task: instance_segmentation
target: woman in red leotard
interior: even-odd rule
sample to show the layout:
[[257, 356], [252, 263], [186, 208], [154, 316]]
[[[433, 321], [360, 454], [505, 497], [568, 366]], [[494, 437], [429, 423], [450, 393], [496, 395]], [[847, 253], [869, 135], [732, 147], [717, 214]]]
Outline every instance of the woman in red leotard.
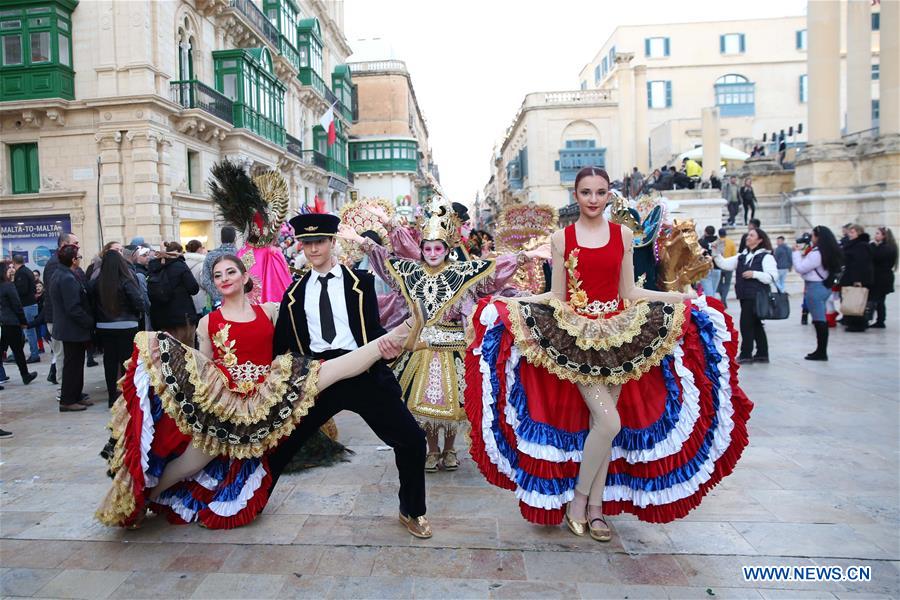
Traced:
[[358, 375], [380, 359], [396, 357], [410, 329], [405, 323], [386, 335], [343, 356], [323, 362], [296, 355], [273, 356], [274, 323], [279, 304], [251, 305], [246, 295], [253, 285], [242, 261], [234, 255], [222, 255], [212, 265], [213, 282], [224, 299], [220, 308], [201, 319], [198, 326], [199, 352], [162, 333], [139, 333], [121, 385], [121, 396], [112, 409], [112, 437], [104, 452], [114, 484], [96, 514], [105, 525], [139, 526], [146, 506], [175, 523], [197, 522], [208, 528], [232, 528], [251, 522], [267, 503], [271, 480], [266, 454], [288, 435], [312, 407], [319, 392], [341, 379]]
[[603, 169], [587, 167], [578, 172], [574, 187], [581, 214], [576, 223], [552, 235], [553, 266], [551, 292], [538, 296], [482, 302], [473, 319], [475, 336], [466, 356], [466, 412], [473, 426], [471, 454], [490, 483], [515, 491], [524, 517], [538, 524], [555, 524], [564, 519], [573, 534], [608, 542], [612, 535], [604, 515], [632, 512], [645, 521], [668, 521], [686, 514], [721, 477], [730, 471], [747, 441], [745, 423], [752, 406], [737, 386], [733, 357], [734, 328], [716, 300], [698, 299], [695, 292], [656, 292], [637, 287], [634, 282], [632, 230], [609, 221], [603, 214], [609, 197], [609, 177]]

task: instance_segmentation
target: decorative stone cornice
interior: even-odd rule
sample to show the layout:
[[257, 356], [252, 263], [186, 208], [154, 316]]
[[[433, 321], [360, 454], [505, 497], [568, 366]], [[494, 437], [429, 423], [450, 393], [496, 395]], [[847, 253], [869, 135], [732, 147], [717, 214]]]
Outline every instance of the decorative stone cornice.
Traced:
[[228, 0], [196, 0], [196, 8], [199, 13], [205, 17], [216, 17], [229, 7], [229, 3]]

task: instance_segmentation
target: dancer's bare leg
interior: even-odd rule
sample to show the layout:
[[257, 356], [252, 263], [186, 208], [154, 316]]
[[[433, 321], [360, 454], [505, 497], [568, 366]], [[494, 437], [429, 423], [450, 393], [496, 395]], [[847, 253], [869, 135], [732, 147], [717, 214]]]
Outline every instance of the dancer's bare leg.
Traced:
[[184, 452], [177, 458], [167, 464], [157, 484], [150, 493], [149, 497], [151, 501], [156, 501], [163, 492], [176, 483], [198, 472], [206, 466], [214, 457], [196, 448], [192, 445], [188, 445]]
[[592, 520], [603, 516], [602, 505], [604, 492], [611, 456], [611, 447], [612, 441], [621, 429], [620, 417], [616, 408], [622, 386], [607, 387], [612, 403], [608, 413], [604, 413], [612, 433], [609, 442], [605, 458], [598, 471], [591, 486], [587, 509], [588, 520]]

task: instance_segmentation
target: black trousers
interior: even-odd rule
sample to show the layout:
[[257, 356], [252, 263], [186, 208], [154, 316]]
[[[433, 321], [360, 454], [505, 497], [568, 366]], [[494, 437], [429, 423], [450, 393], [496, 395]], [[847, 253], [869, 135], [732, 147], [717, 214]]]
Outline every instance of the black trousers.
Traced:
[[0, 357], [8, 350], [11, 351], [23, 380], [28, 374], [28, 370], [24, 350], [25, 338], [22, 328], [18, 325], [2, 325], [0, 328]]
[[117, 387], [117, 381], [124, 372], [124, 363], [131, 357], [134, 339], [137, 332], [137, 328], [130, 329], [97, 329], [97, 334], [103, 349], [103, 359], [105, 380], [108, 394], [108, 403], [111, 408], [118, 396]]
[[741, 308], [740, 325], [741, 342], [740, 349], [740, 356], [746, 358], [753, 356], [754, 343], [756, 348], [756, 356], [761, 357], [769, 357], [767, 337], [762, 320], [755, 313], [755, 299], [741, 299], [740, 304]]
[[69, 342], [63, 341], [64, 350], [60, 404], [65, 405], [71, 405], [80, 401], [83, 388], [86, 350], [86, 342]]
[[750, 214], [750, 218], [755, 218], [755, 202], [751, 201], [744, 200], [743, 202], [744, 222], [745, 226], [748, 222], [748, 210]]
[[376, 435], [386, 444], [394, 449], [400, 484], [399, 496], [400, 510], [405, 516], [416, 517], [426, 514], [424, 465], [426, 450], [425, 435], [402, 400], [401, 390], [391, 370], [383, 363], [379, 362], [368, 371], [356, 377], [339, 381], [320, 394], [311, 410], [287, 439], [282, 441], [268, 458], [273, 478], [271, 491], [275, 486], [283, 470], [297, 451], [329, 419], [344, 409], [359, 414]]
[[872, 304], [872, 314], [875, 318], [875, 322], [879, 324], [884, 324], [886, 316], [886, 294], [872, 294], [870, 290], [869, 302]]

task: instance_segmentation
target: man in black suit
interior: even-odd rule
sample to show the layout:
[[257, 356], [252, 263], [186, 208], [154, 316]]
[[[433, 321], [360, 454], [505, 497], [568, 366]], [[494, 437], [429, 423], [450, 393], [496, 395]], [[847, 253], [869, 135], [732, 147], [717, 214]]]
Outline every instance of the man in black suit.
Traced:
[[[274, 337], [274, 354], [278, 355], [290, 351], [328, 360], [360, 347], [385, 333], [380, 322], [373, 275], [349, 269], [339, 264], [332, 254], [340, 218], [333, 215], [307, 214], [294, 217], [290, 222], [312, 269], [287, 290], [282, 301]], [[412, 535], [422, 538], [431, 537], [432, 532], [426, 517], [424, 467], [426, 451], [425, 436], [402, 400], [401, 390], [392, 372], [381, 360], [363, 374], [334, 384], [318, 396], [315, 404], [288, 439], [281, 443], [269, 459], [274, 486], [284, 468], [300, 447], [330, 418], [342, 410], [350, 410], [360, 415], [378, 437], [394, 449], [399, 476], [400, 520]]]

